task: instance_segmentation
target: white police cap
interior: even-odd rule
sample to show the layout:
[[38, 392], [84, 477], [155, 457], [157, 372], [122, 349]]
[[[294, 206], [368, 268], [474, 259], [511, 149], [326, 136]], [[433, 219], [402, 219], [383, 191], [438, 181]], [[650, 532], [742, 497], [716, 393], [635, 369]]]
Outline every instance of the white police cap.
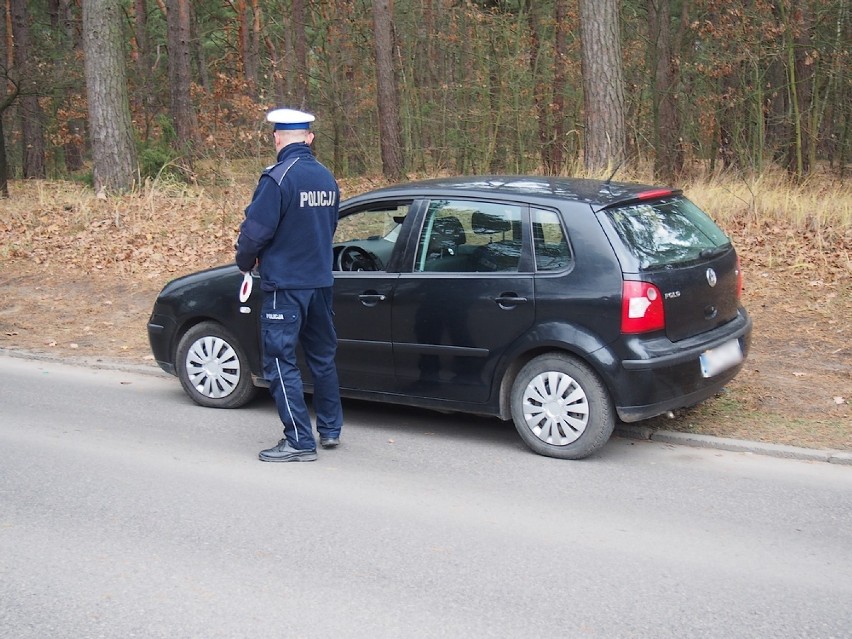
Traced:
[[314, 115], [296, 110], [287, 108], [279, 108], [269, 112], [266, 119], [274, 125], [274, 130], [287, 130], [310, 129], [310, 123], [316, 119]]

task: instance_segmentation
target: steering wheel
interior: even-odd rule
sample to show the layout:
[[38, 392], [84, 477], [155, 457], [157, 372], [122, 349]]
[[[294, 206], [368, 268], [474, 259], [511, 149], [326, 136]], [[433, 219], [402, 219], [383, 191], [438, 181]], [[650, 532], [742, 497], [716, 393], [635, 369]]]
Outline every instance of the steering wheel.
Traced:
[[346, 245], [337, 253], [336, 262], [337, 271], [376, 271], [380, 270], [380, 266], [376, 258], [364, 249], [355, 245]]

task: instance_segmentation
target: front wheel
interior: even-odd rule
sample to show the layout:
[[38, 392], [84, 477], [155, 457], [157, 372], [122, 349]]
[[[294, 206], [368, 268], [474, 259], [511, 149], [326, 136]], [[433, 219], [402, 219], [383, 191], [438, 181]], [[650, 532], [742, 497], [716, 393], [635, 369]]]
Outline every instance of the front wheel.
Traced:
[[193, 401], [202, 406], [217, 408], [237, 408], [246, 404], [255, 396], [257, 390], [252, 381], [247, 358], [244, 351], [232, 334], [220, 324], [208, 320], [192, 327], [184, 334], [179, 343], [176, 355], [176, 365], [178, 376], [185, 391]]
[[615, 424], [614, 413], [608, 392], [598, 377], [585, 363], [565, 354], [553, 353], [534, 358], [523, 367], [513, 383], [511, 395], [511, 412], [516, 429], [527, 446], [535, 452], [550, 457], [565, 459], [582, 459], [592, 454], [604, 445], [612, 434]]

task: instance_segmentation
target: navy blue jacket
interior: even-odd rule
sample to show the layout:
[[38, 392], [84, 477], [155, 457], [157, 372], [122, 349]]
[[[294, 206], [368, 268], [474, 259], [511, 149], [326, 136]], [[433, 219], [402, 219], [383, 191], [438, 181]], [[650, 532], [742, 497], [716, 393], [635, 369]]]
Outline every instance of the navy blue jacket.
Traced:
[[242, 272], [251, 270], [257, 258], [260, 262], [261, 289], [265, 290], [322, 288], [333, 286], [332, 259], [333, 236], [337, 225], [339, 205], [339, 188], [331, 172], [315, 159], [308, 145], [304, 143], [292, 143], [283, 148], [278, 155], [278, 163], [268, 168], [262, 173], [250, 204], [246, 209], [236, 248], [236, 262]]

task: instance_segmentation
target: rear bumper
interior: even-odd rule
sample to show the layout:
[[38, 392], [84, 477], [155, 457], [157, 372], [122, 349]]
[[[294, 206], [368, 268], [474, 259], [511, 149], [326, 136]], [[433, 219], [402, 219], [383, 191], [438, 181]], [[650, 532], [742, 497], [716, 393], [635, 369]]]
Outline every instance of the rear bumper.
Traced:
[[[613, 397], [619, 419], [625, 422], [634, 422], [657, 416], [668, 411], [692, 406], [711, 397], [717, 393], [739, 373], [750, 350], [752, 321], [743, 309], [739, 317], [725, 326], [682, 344], [669, 342], [668, 352], [661, 348], [656, 355], [644, 358], [624, 358], [613, 387]], [[744, 358], [742, 362], [711, 377], [703, 377], [699, 360], [703, 352], [715, 348], [733, 339], [738, 339]]]
[[752, 319], [745, 314], [744, 320], [739, 327], [732, 331], [726, 331], [724, 335], [702, 343], [690, 346], [669, 354], [643, 359], [626, 359], [622, 361], [623, 367], [629, 371], [651, 370], [676, 366], [686, 363], [694, 363], [705, 350], [715, 348], [732, 339], [740, 339], [744, 354], [746, 354], [748, 344], [743, 344], [743, 339], [750, 343], [750, 335], [752, 328]]
[[712, 397], [723, 389], [722, 388], [736, 376], [743, 365], [739, 365], [709, 380], [699, 388], [689, 393], [657, 402], [652, 404], [616, 407], [617, 415], [622, 422], [635, 422], [654, 417], [669, 411], [692, 406]]

